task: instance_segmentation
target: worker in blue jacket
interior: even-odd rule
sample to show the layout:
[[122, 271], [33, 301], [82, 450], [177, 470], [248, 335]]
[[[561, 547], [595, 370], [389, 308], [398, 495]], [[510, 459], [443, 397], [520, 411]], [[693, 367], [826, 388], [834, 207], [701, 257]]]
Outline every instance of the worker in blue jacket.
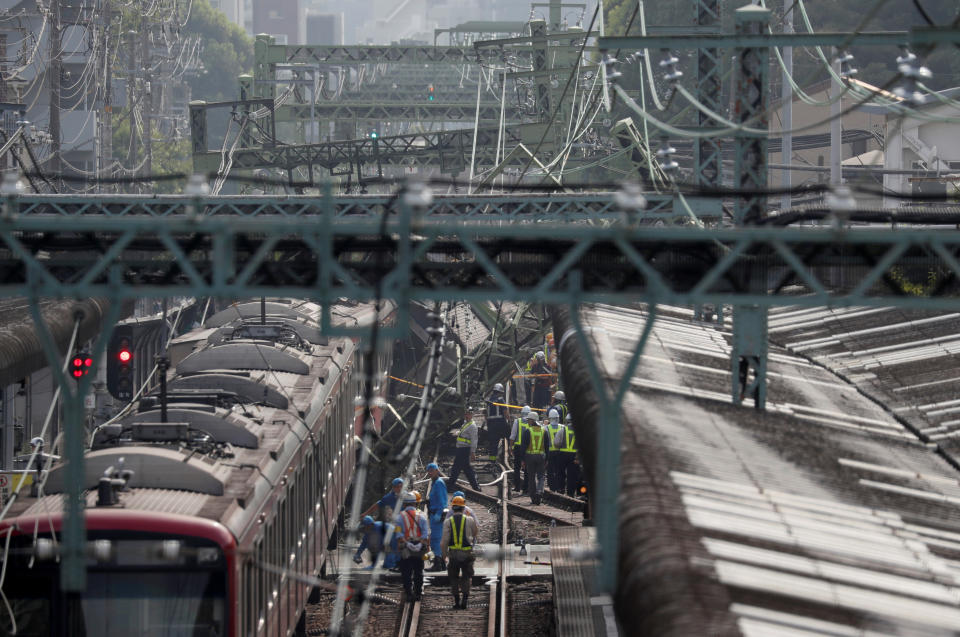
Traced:
[[436, 557], [431, 570], [438, 571], [446, 570], [445, 562], [442, 556], [441, 543], [445, 510], [448, 505], [448, 494], [446, 484], [440, 474], [438, 465], [432, 462], [426, 466], [431, 482], [428, 503], [428, 516], [431, 532], [431, 549]]

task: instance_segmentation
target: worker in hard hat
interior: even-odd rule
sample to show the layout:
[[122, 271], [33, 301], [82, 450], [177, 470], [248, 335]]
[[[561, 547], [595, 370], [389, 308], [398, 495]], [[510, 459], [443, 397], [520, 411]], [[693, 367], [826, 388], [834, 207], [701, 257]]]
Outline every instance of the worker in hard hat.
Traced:
[[365, 550], [369, 550], [372, 564], [375, 564], [378, 556], [383, 550], [384, 542], [383, 542], [386, 529], [384, 523], [380, 521], [375, 521], [370, 515], [366, 515], [362, 519], [359, 529], [362, 535], [361, 542], [357, 550], [354, 555], [353, 560], [357, 565], [362, 564], [363, 560], [362, 555]]
[[394, 511], [399, 500], [402, 499], [403, 489], [403, 478], [397, 477], [392, 480], [391, 490], [386, 493], [383, 497], [369, 507], [362, 515], [371, 515], [379, 507], [381, 520], [387, 522], [391, 521], [394, 516]]
[[447, 572], [455, 602], [454, 608], [467, 608], [473, 574], [475, 557], [473, 549], [479, 530], [476, 521], [464, 512], [466, 500], [461, 496], [454, 496], [451, 502], [452, 513], [444, 522], [441, 546], [444, 558], [448, 560]]
[[524, 492], [527, 488], [527, 475], [523, 467], [524, 462], [525, 450], [522, 446], [522, 437], [523, 433], [529, 426], [529, 419], [532, 411], [529, 405], [524, 405], [518, 418], [514, 420], [509, 439], [512, 444], [513, 456], [514, 486], [514, 490]]
[[416, 510], [416, 496], [409, 492], [403, 495], [403, 509], [399, 514], [396, 520], [396, 531], [399, 535], [400, 557], [398, 565], [400, 569], [402, 582], [406, 598], [411, 601], [419, 601], [422, 595], [424, 558], [429, 549], [430, 535], [430, 528], [426, 517], [423, 512]]
[[496, 461], [501, 440], [507, 437], [508, 433], [507, 419], [509, 414], [505, 402], [504, 386], [500, 383], [496, 383], [486, 401], [486, 422], [488, 458], [492, 461]]
[[531, 421], [529, 429], [524, 432], [521, 444], [525, 451], [525, 458], [524, 462], [526, 467], [528, 484], [527, 492], [531, 499], [531, 504], [538, 505], [540, 504], [544, 487], [544, 478], [548, 440], [547, 428], [544, 423], [536, 422], [536, 417], [531, 413]]
[[448, 493], [445, 480], [441, 477], [438, 465], [432, 462], [425, 468], [430, 479], [429, 494], [427, 505], [427, 512], [431, 533], [431, 549], [435, 556], [435, 562], [432, 570], [443, 570], [445, 566], [441, 553], [440, 544], [444, 512], [448, 505]]
[[546, 424], [547, 432], [547, 461], [546, 473], [547, 487], [552, 491], [559, 493], [563, 491], [563, 486], [562, 479], [559, 474], [559, 467], [560, 457], [558, 452], [558, 448], [554, 447], [553, 442], [562, 426], [560, 423], [560, 418], [557, 410], [552, 408], [548, 412], [548, 420]]
[[558, 468], [562, 490], [570, 497], [575, 497], [581, 480], [581, 473], [579, 461], [577, 454], [576, 438], [571, 417], [568, 413], [565, 422], [555, 434], [552, 448], [558, 459]]
[[[474, 520], [479, 526], [479, 520], [475, 514], [471, 507], [465, 504], [464, 513], [474, 519]], [[465, 493], [462, 491], [457, 491], [453, 493], [453, 498], [459, 497], [463, 499], [465, 503]], [[452, 509], [448, 509], [445, 514], [444, 521], [449, 518], [452, 513]]]
[[535, 408], [545, 408], [550, 402], [550, 389], [553, 384], [555, 376], [554, 371], [547, 360], [543, 351], [538, 351], [526, 366], [525, 371], [530, 389], [530, 404]]
[[455, 458], [449, 474], [449, 486], [454, 489], [461, 471], [465, 473], [472, 489], [479, 491], [480, 486], [471, 463], [475, 458], [478, 441], [478, 420], [484, 416], [482, 410], [474, 409], [466, 409], [464, 419], [456, 439]]
[[553, 395], [553, 400], [550, 406], [550, 409], [557, 409], [560, 423], [564, 423], [569, 412], [569, 410], [564, 391], [558, 390]]

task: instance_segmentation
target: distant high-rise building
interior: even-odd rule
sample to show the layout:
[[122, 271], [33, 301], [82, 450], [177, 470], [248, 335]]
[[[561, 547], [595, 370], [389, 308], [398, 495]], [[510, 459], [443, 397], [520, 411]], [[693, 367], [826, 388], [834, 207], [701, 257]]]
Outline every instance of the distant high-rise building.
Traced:
[[306, 20], [306, 42], [310, 44], [327, 45], [344, 45], [344, 13], [320, 13], [308, 10]]
[[253, 28], [254, 34], [265, 33], [276, 37], [279, 44], [285, 40], [286, 44], [304, 44], [306, 28], [304, 17], [303, 0], [253, 0]]

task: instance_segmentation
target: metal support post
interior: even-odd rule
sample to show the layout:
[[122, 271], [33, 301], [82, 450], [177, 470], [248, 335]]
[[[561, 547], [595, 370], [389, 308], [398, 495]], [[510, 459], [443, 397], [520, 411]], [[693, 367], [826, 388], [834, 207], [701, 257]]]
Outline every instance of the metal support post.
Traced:
[[[148, 23], [141, 28], [140, 39], [141, 51], [139, 62], [143, 77], [142, 78], [141, 97], [143, 113], [143, 131], [142, 140], [145, 158], [142, 175], [152, 175], [152, 117], [154, 92], [157, 88], [153, 82], [153, 77], [150, 70], [152, 62], [149, 40], [150, 28]], [[131, 129], [134, 123], [131, 119]]]
[[[830, 111], [830, 186], [835, 187], [841, 185], [842, 181], [841, 155], [842, 147], [842, 101], [841, 96], [844, 86], [834, 77], [831, 82], [830, 97], [832, 101]], [[841, 69], [841, 62], [836, 58], [832, 63], [832, 67], [835, 73], [839, 74]]]
[[[112, 113], [113, 94], [112, 89], [112, 70], [109, 64], [111, 58], [110, 43], [110, 28], [112, 17], [112, 9], [110, 0], [105, 0], [103, 7], [102, 45], [103, 55], [103, 64], [107, 71], [104, 78], [103, 107], [99, 164], [101, 177], [108, 177], [108, 169], [112, 162], [113, 154], [112, 138], [113, 134]], [[97, 192], [103, 192], [104, 186], [98, 183]]]
[[3, 463], [2, 468], [8, 470], [13, 469], [13, 461], [15, 454], [14, 408], [14, 404], [13, 393], [9, 387], [0, 388], [0, 409], [2, 409], [3, 439], [2, 437], [3, 451], [2, 459]]
[[[738, 405], [749, 395], [753, 397], [755, 409], [765, 409], [767, 356], [767, 308], [754, 305], [740, 305], [734, 307], [733, 318], [734, 325], [731, 358], [732, 384], [731, 393], [733, 402]], [[746, 47], [736, 50], [739, 66], [735, 88], [736, 93], [735, 112], [737, 121], [754, 128], [767, 130], [769, 47]], [[735, 141], [735, 189], [762, 192], [767, 188], [767, 137], [748, 136], [740, 132]], [[772, 13], [767, 9], [752, 4], [739, 8], [735, 13], [737, 35], [764, 33]], [[766, 195], [749, 194], [739, 196], [736, 201], [734, 215], [736, 225], [753, 225], [766, 216]], [[743, 286], [753, 294], [763, 294], [767, 287], [766, 275], [762, 269], [750, 268], [744, 274]]]
[[50, 92], [49, 99], [49, 122], [48, 126], [51, 139], [50, 152], [51, 156], [50, 169], [54, 176], [54, 184], [59, 185], [59, 176], [62, 172], [61, 157], [61, 124], [60, 120], [62, 69], [62, 36], [61, 13], [61, 0], [53, 0], [50, 5], [51, 12], [49, 41], [50, 61], [47, 72]]
[[[539, 122], [545, 122], [549, 120], [551, 111], [550, 88], [550, 77], [546, 74], [535, 75], [536, 105]], [[548, 70], [549, 66], [546, 40], [536, 41], [533, 47], [533, 68], [535, 72]], [[547, 32], [546, 23], [542, 20], [534, 20], [530, 22], [531, 36], [535, 38], [545, 36]]]
[[[721, 75], [720, 50], [716, 48], [699, 48], [697, 52], [697, 98], [711, 110], [718, 113], [722, 111], [721, 96]], [[722, 179], [721, 162], [721, 145], [720, 138], [703, 138], [697, 140], [694, 146], [695, 180], [697, 185], [709, 189], [719, 188]], [[694, 0], [695, 19], [698, 27], [712, 31], [720, 27], [721, 0]], [[698, 113], [698, 123], [701, 128], [717, 126], [716, 121], [700, 109]], [[720, 200], [714, 202], [719, 211]]]
[[[781, 163], [785, 165], [792, 165], [792, 134], [789, 132], [792, 128], [793, 89], [789, 78], [793, 71], [793, 47], [784, 47], [782, 51], [782, 57], [784, 65], [782, 77], [781, 96], [781, 114], [782, 140]], [[790, 2], [784, 13], [783, 33], [793, 33], [794, 29], [793, 20], [794, 3]], [[792, 170], [784, 169], [781, 174], [781, 185], [786, 190], [790, 189], [792, 185]], [[781, 210], [790, 210], [792, 195], [786, 191], [781, 198]]]

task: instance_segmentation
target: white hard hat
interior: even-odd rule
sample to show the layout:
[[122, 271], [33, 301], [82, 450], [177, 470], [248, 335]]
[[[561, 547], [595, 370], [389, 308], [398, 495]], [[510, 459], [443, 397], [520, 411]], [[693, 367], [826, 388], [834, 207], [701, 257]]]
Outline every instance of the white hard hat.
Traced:
[[539, 359], [544, 359], [545, 357], [545, 355], [543, 351], [537, 351], [535, 357]]
[[556, 400], [560, 401], [564, 401], [565, 399], [565, 395], [563, 391], [556, 391], [553, 397]]
[[30, 441], [30, 445], [35, 447], [37, 446], [41, 446], [45, 443], [42, 437], [35, 437]]
[[548, 418], [553, 421], [559, 421], [559, 412], [555, 409], [550, 409], [548, 413]]
[[572, 421], [572, 416], [568, 413], [565, 418], [565, 423], [571, 423]]
[[539, 421], [539, 416], [536, 412], [531, 410], [528, 415], [528, 419], [533, 423], [535, 423]]
[[521, 417], [525, 417], [529, 415], [531, 413], [531, 409], [529, 405], [524, 405], [521, 410]]
[[500, 383], [496, 383], [493, 387], [494, 392], [495, 391], [500, 392], [504, 391], [504, 386]]

